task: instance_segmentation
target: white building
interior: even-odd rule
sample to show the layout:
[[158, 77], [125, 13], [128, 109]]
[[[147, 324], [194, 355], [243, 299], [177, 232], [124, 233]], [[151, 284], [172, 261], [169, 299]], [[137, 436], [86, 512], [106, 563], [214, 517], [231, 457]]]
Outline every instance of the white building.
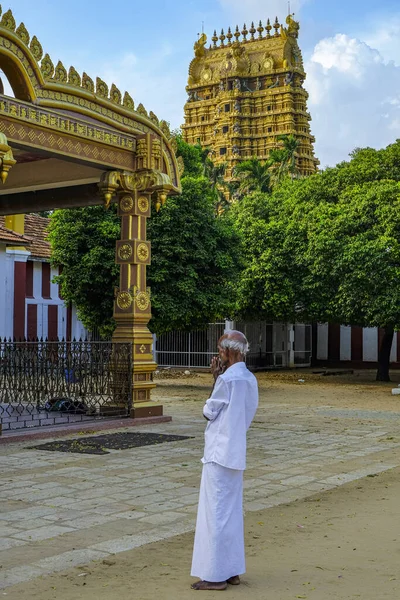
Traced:
[[[22, 228], [11, 227], [14, 219], [23, 215], [17, 215], [8, 220], [4, 217], [0, 217], [0, 338], [31, 339], [40, 338], [52, 340], [59, 339], [67, 340], [85, 338], [87, 333], [82, 324], [78, 319], [74, 307], [65, 305], [60, 295], [58, 284], [53, 282], [54, 277], [59, 274], [59, 270], [50, 265], [50, 244], [46, 239], [46, 230], [50, 220], [31, 213], [24, 217]], [[24, 232], [18, 234], [18, 229]]]

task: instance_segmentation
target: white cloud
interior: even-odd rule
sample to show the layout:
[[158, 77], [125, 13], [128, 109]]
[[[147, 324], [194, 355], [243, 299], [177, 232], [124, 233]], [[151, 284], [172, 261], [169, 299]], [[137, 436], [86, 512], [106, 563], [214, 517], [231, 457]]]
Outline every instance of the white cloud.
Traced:
[[[252, 20], [256, 23], [261, 19], [264, 25], [267, 18], [274, 21], [276, 16], [282, 23], [288, 13], [288, 0], [269, 0], [266, 4], [265, 0], [218, 0], [220, 5], [228, 14], [230, 18], [237, 20], [237, 24], [241, 27], [244, 21], [249, 26]], [[295, 13], [297, 17], [301, 7], [309, 0], [290, 0], [290, 11]], [[231, 21], [231, 25], [236, 25], [236, 22]]]
[[332, 165], [347, 158], [349, 153], [356, 147], [382, 147], [394, 141], [400, 132], [400, 67], [385, 59], [380, 52], [360, 40], [341, 34], [321, 40], [315, 47], [312, 56], [306, 64], [307, 79], [306, 86], [310, 95], [308, 106], [313, 119], [311, 126], [316, 139], [315, 149], [317, 157], [321, 160], [321, 166]]
[[400, 67], [400, 15], [395, 15], [378, 24], [377, 27], [375, 22], [373, 31], [365, 36], [365, 42], [371, 47], [377, 49], [383, 58], [387, 61], [393, 61]]

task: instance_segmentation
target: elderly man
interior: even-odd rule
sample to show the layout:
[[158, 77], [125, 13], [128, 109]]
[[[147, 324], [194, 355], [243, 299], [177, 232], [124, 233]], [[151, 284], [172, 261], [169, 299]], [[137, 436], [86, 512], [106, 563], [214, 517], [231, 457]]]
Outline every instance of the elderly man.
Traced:
[[191, 574], [201, 579], [190, 587], [196, 590], [225, 590], [228, 584], [237, 585], [241, 582], [239, 576], [245, 572], [243, 509], [243, 472], [246, 467], [246, 433], [254, 417], [258, 403], [258, 391], [257, 380], [247, 368], [244, 361], [248, 348], [247, 340], [243, 333], [236, 331], [230, 331], [221, 337], [218, 343], [219, 356], [212, 359], [211, 368], [215, 381], [213, 390], [203, 409], [203, 415], [208, 421], [205, 433], [205, 444], [196, 529]]

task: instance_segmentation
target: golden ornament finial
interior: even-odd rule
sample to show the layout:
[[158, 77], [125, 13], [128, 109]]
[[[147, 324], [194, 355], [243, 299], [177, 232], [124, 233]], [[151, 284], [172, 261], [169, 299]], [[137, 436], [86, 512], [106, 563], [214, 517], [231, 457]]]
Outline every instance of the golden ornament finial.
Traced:
[[131, 110], [133, 111], [135, 107], [133, 99], [131, 97], [128, 92], [125, 92], [123, 100], [123, 105], [126, 109]]
[[231, 41], [233, 37], [233, 35], [231, 31], [231, 27], [228, 28], [228, 32], [226, 36], [226, 37], [228, 40], [227, 45], [230, 46], [232, 45], [232, 43]]
[[221, 33], [219, 37], [220, 41], [221, 42], [220, 47], [224, 47], [224, 41], [226, 38], [225, 33], [224, 35], [224, 31], [225, 30], [221, 29]]
[[264, 27], [262, 26], [262, 22], [260, 19], [259, 24], [259, 25], [257, 29], [259, 35], [258, 36], [259, 39], [262, 39], [262, 32], [264, 31]]
[[108, 99], [109, 92], [108, 90], [108, 86], [103, 80], [98, 77], [96, 79], [96, 95]]
[[44, 79], [50, 79], [53, 77], [54, 71], [54, 66], [48, 53], [47, 55], [47, 52], [41, 62], [40, 68]]
[[67, 72], [62, 62], [60, 60], [56, 65], [54, 74], [53, 79], [61, 83], [66, 83], [68, 77]]
[[4, 13], [1, 20], [0, 25], [12, 31], [15, 31], [16, 25], [16, 23], [12, 12], [10, 8], [6, 13]]
[[214, 30], [214, 33], [211, 39], [212, 39], [213, 44], [213, 48], [217, 48], [218, 37], [216, 33], [216, 30]]
[[92, 79], [84, 72], [82, 76], [82, 88], [83, 88], [92, 93], [94, 93], [94, 83]]
[[246, 24], [244, 24], [242, 32], [243, 37], [243, 41], [247, 41], [246, 38], [246, 37], [248, 33], [248, 31], [246, 27]]
[[142, 103], [140, 103], [137, 108], [136, 111], [138, 113], [142, 115], [143, 116], [148, 117], [148, 115], [147, 111]]
[[158, 118], [153, 111], [150, 111], [149, 116], [152, 122], [156, 124], [158, 127], [159, 123], [159, 119]]
[[251, 37], [251, 41], [254, 41], [254, 35], [256, 32], [256, 30], [254, 26], [254, 21], [253, 23], [252, 21], [251, 26], [249, 30]]
[[22, 21], [16, 30], [16, 33], [21, 40], [22, 40], [25, 45], [29, 46], [30, 36], [23, 22]]
[[42, 59], [43, 55], [43, 50], [41, 45], [36, 36], [33, 36], [29, 47], [34, 57], [38, 62]]
[[279, 25], [278, 17], [276, 17], [275, 22], [273, 28], [274, 26], [275, 32], [274, 37], [278, 37], [279, 35], [280, 23]]
[[270, 19], [268, 17], [266, 28], [265, 26], [266, 33], [266, 37], [269, 38], [271, 37], [271, 33], [272, 27], [270, 23]]
[[113, 83], [111, 87], [110, 94], [110, 100], [117, 104], [121, 104], [122, 100], [122, 95], [119, 89], [116, 87], [114, 83]]
[[236, 29], [234, 34], [235, 38], [236, 43], [237, 42], [239, 41], [240, 33], [238, 25], [236, 25]]
[[71, 66], [68, 73], [68, 83], [75, 86], [80, 87], [81, 85], [81, 77], [80, 75], [73, 66]]

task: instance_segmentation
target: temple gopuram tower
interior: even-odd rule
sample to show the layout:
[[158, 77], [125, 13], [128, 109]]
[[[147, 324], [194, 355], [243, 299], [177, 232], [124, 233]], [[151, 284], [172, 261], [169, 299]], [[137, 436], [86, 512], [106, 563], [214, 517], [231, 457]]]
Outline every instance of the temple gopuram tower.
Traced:
[[233, 34], [230, 27], [225, 35], [223, 29], [218, 39], [215, 31], [212, 39], [213, 45], [206, 49], [207, 37], [203, 33], [194, 45], [195, 57], [189, 65], [188, 99], [185, 105], [185, 123], [182, 127], [184, 139], [191, 144], [199, 143], [204, 147], [211, 148], [211, 158], [216, 164], [227, 163], [227, 178], [232, 177], [232, 168], [238, 163], [253, 156], [267, 161], [271, 149], [279, 147], [278, 134], [294, 134], [300, 142], [296, 158], [297, 167], [301, 176], [315, 173], [319, 162], [314, 156], [313, 144], [315, 140], [310, 131], [311, 117], [307, 110], [308, 92], [302, 87], [306, 76], [298, 41], [299, 24], [290, 14], [286, 20], [286, 27], [279, 24], [278, 19], [271, 26], [269, 18], [264, 28], [261, 22], [257, 28], [252, 24], [248, 31], [245, 25], [241, 33], [238, 26]]

